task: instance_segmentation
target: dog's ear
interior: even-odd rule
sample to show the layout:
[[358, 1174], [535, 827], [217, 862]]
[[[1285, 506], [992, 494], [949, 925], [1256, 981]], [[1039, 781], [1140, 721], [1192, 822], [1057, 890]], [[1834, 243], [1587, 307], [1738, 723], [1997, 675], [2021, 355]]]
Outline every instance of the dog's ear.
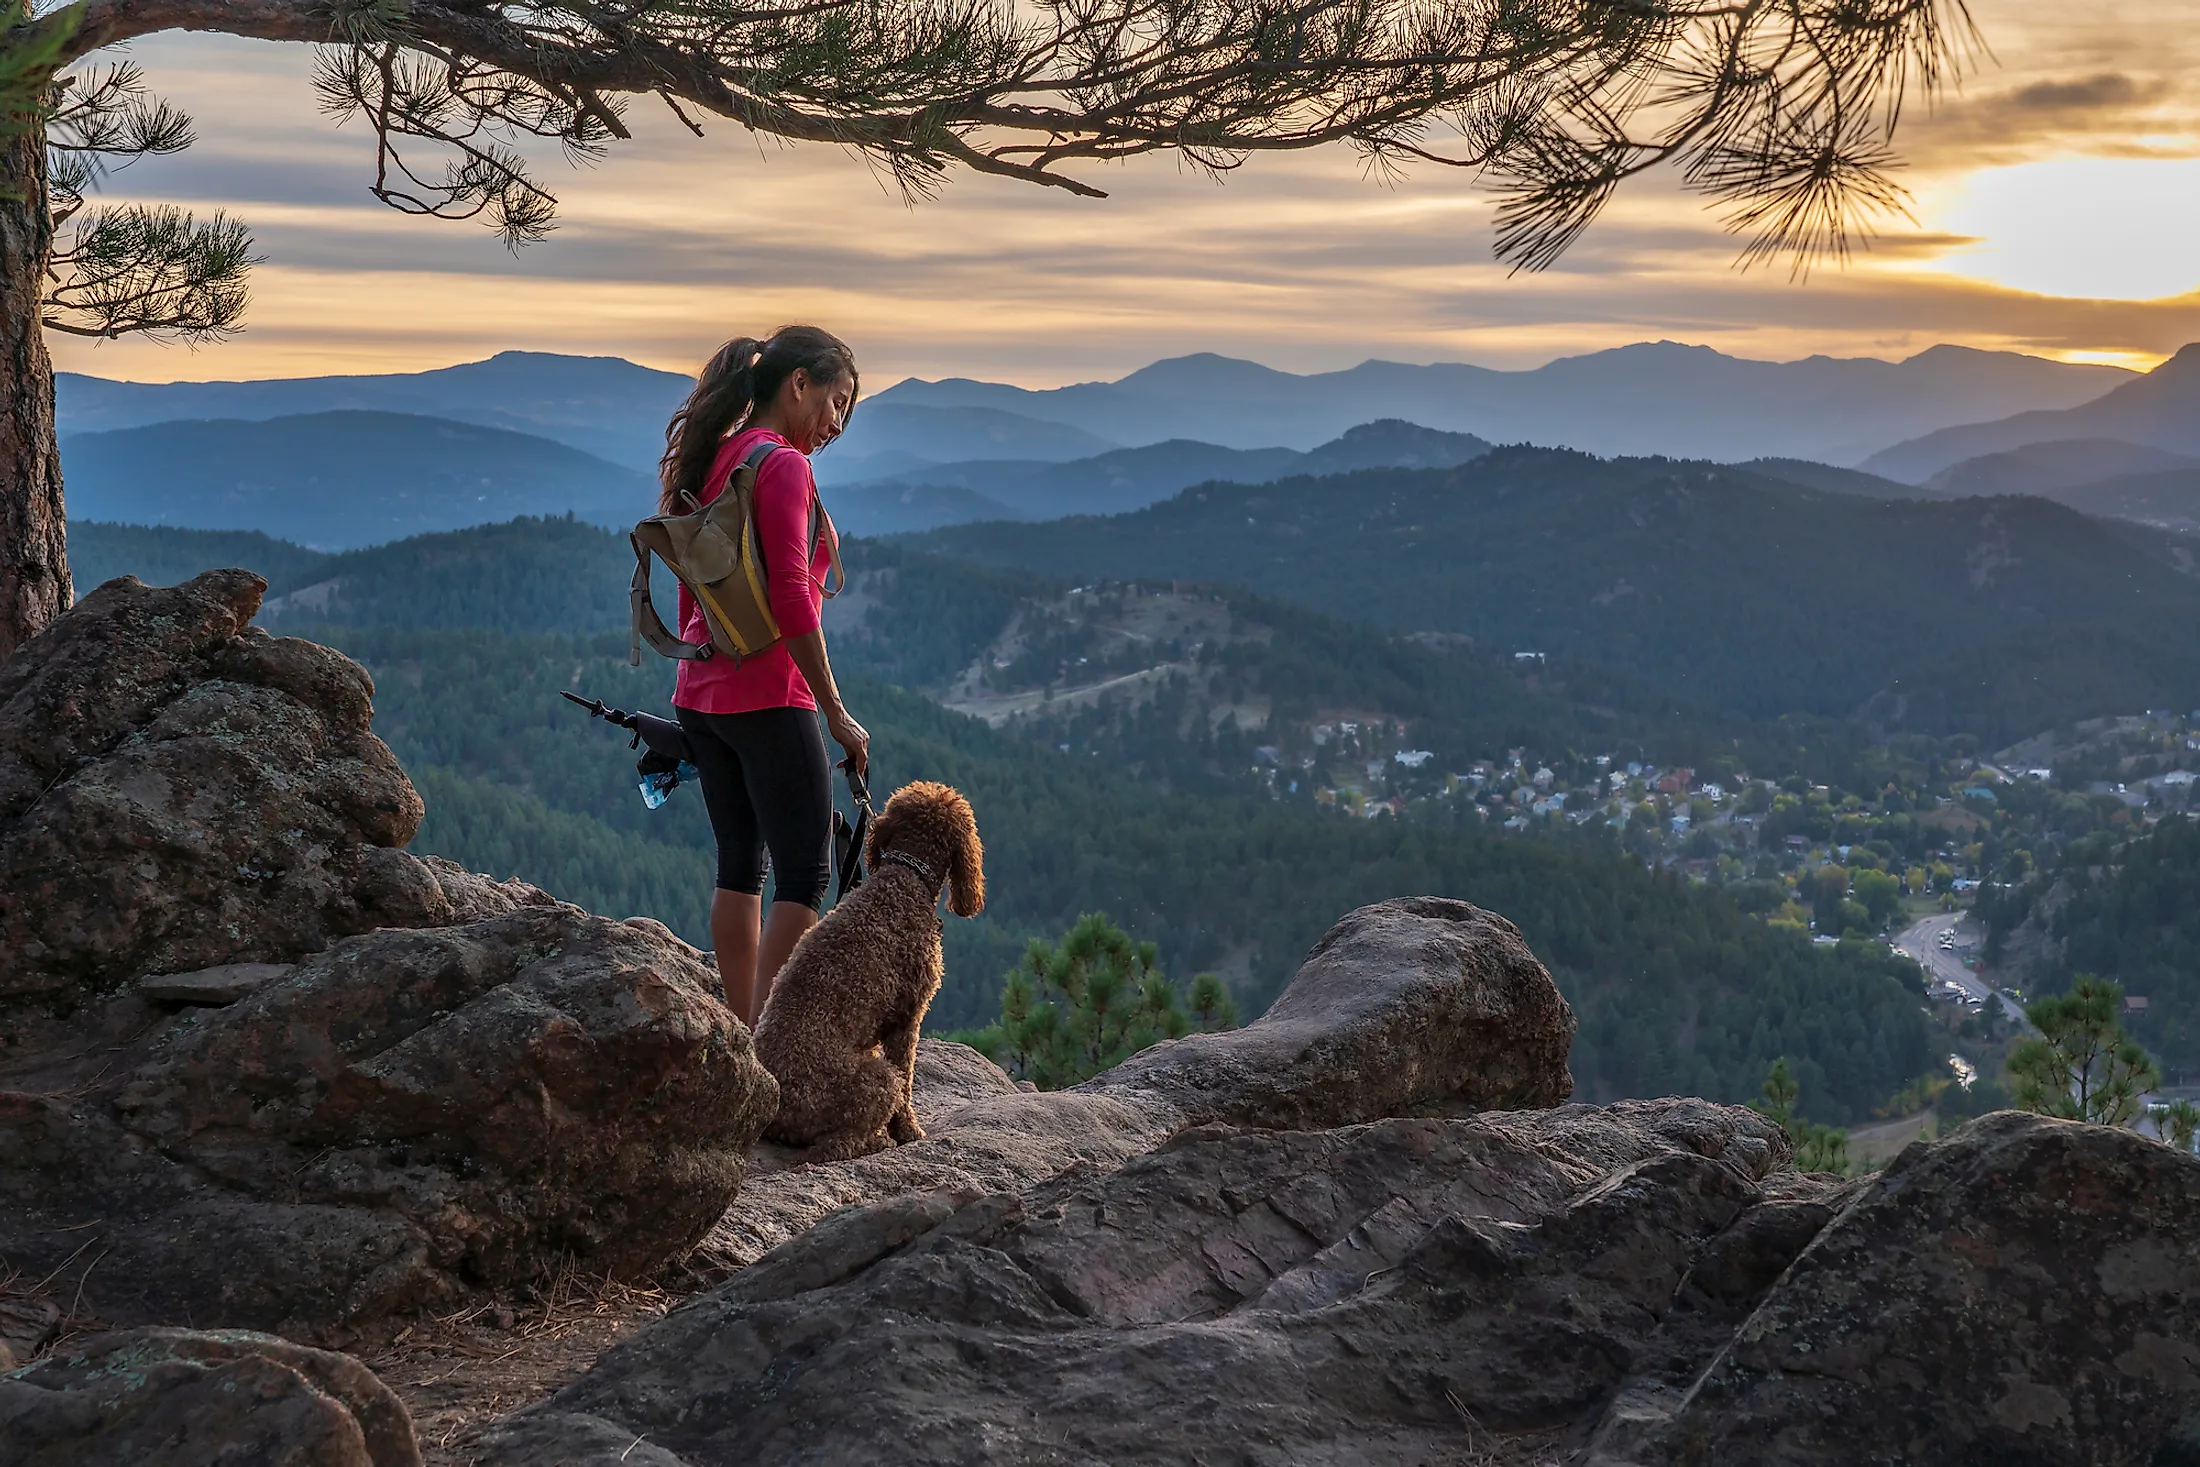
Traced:
[[951, 816], [953, 827], [950, 862], [950, 909], [960, 917], [971, 918], [983, 910], [985, 899], [982, 847], [973, 812], [965, 798], [956, 792], [952, 801]]

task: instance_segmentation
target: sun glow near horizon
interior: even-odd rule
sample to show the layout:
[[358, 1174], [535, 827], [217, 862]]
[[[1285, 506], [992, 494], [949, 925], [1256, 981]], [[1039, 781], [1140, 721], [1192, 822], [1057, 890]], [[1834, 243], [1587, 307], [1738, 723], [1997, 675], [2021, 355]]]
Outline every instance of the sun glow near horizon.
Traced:
[[2040, 296], [2137, 301], [2168, 301], [2200, 294], [2200, 158], [2063, 157], [1977, 171], [1951, 183], [1926, 219], [1929, 226], [1959, 240], [1930, 263], [1933, 269]]

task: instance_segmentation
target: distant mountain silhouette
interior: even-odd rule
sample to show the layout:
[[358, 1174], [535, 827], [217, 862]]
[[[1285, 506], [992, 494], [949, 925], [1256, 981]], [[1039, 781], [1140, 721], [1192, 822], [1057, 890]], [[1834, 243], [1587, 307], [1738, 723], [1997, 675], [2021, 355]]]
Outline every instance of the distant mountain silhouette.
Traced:
[[1114, 442], [1070, 426], [985, 407], [926, 407], [888, 401], [860, 402], [842, 437], [819, 455], [815, 465], [821, 483], [854, 482], [907, 474], [933, 463], [991, 459], [1062, 461], [1089, 457], [1119, 446]]
[[1489, 452], [1493, 444], [1474, 435], [1440, 431], [1393, 417], [1359, 424], [1332, 441], [1317, 446], [1292, 469], [1292, 473], [1326, 475], [1376, 468], [1449, 468]]
[[1948, 497], [2005, 494], [2037, 494], [2054, 498], [2056, 491], [2119, 476], [2159, 473], [2179, 469], [2200, 469], [2200, 458], [2113, 439], [2093, 438], [2036, 443], [2004, 452], [1973, 457], [1943, 469], [1926, 481], [1926, 487]]
[[1301, 376], [1207, 353], [1159, 362], [1117, 381], [1039, 390], [961, 379], [902, 382], [882, 393], [878, 402], [939, 407], [987, 407], [1072, 426], [1132, 446], [1182, 438], [1247, 449], [1272, 445], [1310, 449], [1360, 422], [1387, 417], [1501, 441], [1569, 446], [1600, 454], [1655, 454], [1734, 461], [1771, 455], [1852, 464], [1879, 445], [1967, 419], [2034, 408], [2064, 408], [2088, 401], [2132, 378], [2120, 369], [2065, 364], [2014, 354], [1939, 345], [1902, 362], [1816, 357], [1789, 363], [1748, 362], [1704, 347], [1659, 341], [1560, 360], [1524, 372], [1455, 364], [1420, 366], [1371, 360], [1346, 371]]
[[925, 530], [977, 521], [1020, 518], [1009, 506], [964, 487], [902, 483], [835, 485], [821, 484], [821, 495], [840, 533], [850, 536], [876, 536]]
[[[1530, 441], [1608, 454], [1649, 453], [1731, 460], [1776, 456], [1845, 465], [1886, 444], [1951, 425], [2028, 410], [2071, 408], [2133, 379], [2123, 370], [1940, 346], [1898, 363], [1818, 357], [1784, 364], [1743, 360], [1703, 347], [1661, 341], [1559, 360], [1529, 371], [1369, 361], [1347, 371], [1301, 376], [1210, 354], [1160, 361], [1118, 380], [1039, 391], [964, 379], [902, 382], [862, 402], [843, 439], [817, 461], [825, 484], [910, 476], [928, 464], [1007, 459], [1058, 462], [1177, 439], [1241, 449], [1314, 449], [1361, 423], [1391, 418], [1498, 442]], [[70, 373], [57, 377], [57, 405], [63, 434], [117, 430], [185, 419], [261, 420], [328, 411], [380, 411], [428, 416], [539, 435], [641, 473], [653, 473], [668, 418], [691, 386], [689, 378], [615, 358], [507, 351], [485, 360], [424, 372], [237, 382], [124, 383]]]
[[61, 455], [72, 517], [211, 530], [254, 530], [319, 549], [343, 549], [529, 515], [574, 515], [600, 524], [625, 525], [655, 510], [653, 479], [543, 437], [433, 417], [370, 411], [335, 411], [252, 422], [229, 419], [175, 422], [64, 437]]
[[1113, 514], [1140, 508], [1202, 481], [1262, 483], [1297, 474], [1327, 475], [1369, 468], [1448, 468], [1490, 451], [1490, 444], [1471, 435], [1447, 433], [1396, 420], [1361, 424], [1307, 454], [1284, 448], [1235, 449], [1189, 440], [1174, 440], [1061, 463], [1001, 460], [927, 466], [896, 479], [893, 484], [960, 488], [1006, 509], [1006, 514], [969, 514], [965, 519], [1006, 518], [1041, 520], [1081, 514]]
[[2094, 516], [2122, 519], [2185, 532], [2200, 530], [2200, 457], [2107, 437], [2045, 441], [1966, 459], [1938, 471], [1912, 492], [1927, 497], [1952, 498], [2029, 495], [2047, 498]]
[[223, 382], [128, 383], [69, 373], [56, 374], [57, 411], [62, 435], [131, 428], [183, 419], [267, 419], [348, 409], [422, 415], [537, 435], [641, 472], [652, 472], [663, 447], [664, 425], [692, 386], [689, 378], [616, 358], [505, 351], [483, 361], [415, 373]]
[[[331, 411], [381, 411], [427, 416], [534, 434], [642, 473], [654, 473], [669, 418], [692, 386], [690, 378], [613, 358], [507, 351], [486, 360], [418, 373], [223, 382], [128, 383], [68, 373], [57, 374], [57, 410], [63, 435], [124, 429], [187, 419], [263, 420]], [[860, 405], [845, 436], [817, 461], [821, 482], [854, 482], [898, 474], [935, 462], [1007, 457], [1049, 461], [1088, 457], [1118, 446], [1116, 442], [1061, 424], [988, 408], [940, 408], [868, 401]]]
[[2151, 372], [2086, 403], [2057, 410], [2036, 410], [1947, 428], [1904, 441], [1871, 456], [1861, 466], [1871, 472], [1917, 484], [1965, 460], [2044, 443], [2105, 439], [2187, 455], [2200, 455], [2200, 343], [2190, 344]]
[[[572, 513], [593, 523], [622, 528], [654, 510], [654, 478], [538, 436], [424, 415], [348, 410], [259, 419], [184, 420], [63, 437], [63, 461], [71, 512], [79, 518], [206, 530], [257, 531], [329, 551], [528, 516]], [[1332, 472], [1369, 465], [1446, 466], [1488, 450], [1480, 440], [1395, 422], [1365, 425], [1309, 455], [1280, 448], [1248, 452], [1189, 442], [1113, 451], [1062, 463], [1034, 459], [965, 461], [878, 483], [836, 483], [828, 468], [862, 460], [842, 454], [852, 432], [817, 459], [827, 503], [843, 533], [877, 536], [990, 519], [1033, 519], [1136, 508], [1207, 478], [1266, 480], [1297, 472]], [[879, 408], [882, 431], [936, 450], [949, 443], [1060, 453], [1101, 442], [1079, 430], [984, 410], [893, 409]]]

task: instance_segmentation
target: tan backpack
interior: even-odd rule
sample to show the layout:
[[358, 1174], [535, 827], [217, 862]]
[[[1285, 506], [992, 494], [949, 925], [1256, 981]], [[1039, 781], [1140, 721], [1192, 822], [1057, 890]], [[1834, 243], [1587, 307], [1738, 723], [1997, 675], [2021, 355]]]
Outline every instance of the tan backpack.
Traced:
[[[767, 572], [756, 527], [756, 479], [763, 462], [783, 444], [761, 443], [731, 470], [725, 490], [707, 505], [686, 514], [656, 516], [638, 522], [629, 538], [638, 560], [630, 586], [632, 629], [631, 661], [638, 666], [644, 638], [659, 654], [682, 660], [706, 661], [717, 655], [731, 656], [736, 666], [783, 640], [769, 603]], [[650, 558], [662, 559], [701, 606], [710, 634], [708, 641], [691, 645], [665, 627], [650, 598]], [[835, 532], [813, 487], [809, 555], [813, 561], [820, 542], [826, 545], [829, 563], [826, 597], [836, 596], [846, 581]]]

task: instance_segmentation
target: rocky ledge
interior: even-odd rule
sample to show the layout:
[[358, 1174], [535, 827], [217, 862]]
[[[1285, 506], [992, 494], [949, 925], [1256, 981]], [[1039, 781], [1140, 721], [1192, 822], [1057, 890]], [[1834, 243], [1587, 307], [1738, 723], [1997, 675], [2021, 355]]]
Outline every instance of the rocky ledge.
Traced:
[[1532, 1431], [1546, 1460], [1620, 1467], [1719, 1467], [1723, 1464], [2114, 1464], [2161, 1467], [2200, 1461], [2200, 1162], [2130, 1132], [2003, 1113], [1911, 1151], [1868, 1183], [1793, 1173], [1782, 1135], [1753, 1113], [1689, 1099], [1464, 1117], [1395, 1119], [1307, 1132], [1200, 1126], [1111, 1171], [1084, 1165], [1017, 1195], [913, 1194], [837, 1213], [606, 1356], [578, 1382], [496, 1431], [487, 1458], [496, 1464], [971, 1463], [1421, 1463], [1505, 1458], [1465, 1454]]
[[402, 849], [422, 816], [419, 796], [368, 725], [372, 684], [365, 671], [331, 650], [249, 628], [263, 584], [245, 572], [213, 572], [170, 590], [119, 580], [97, 590], [0, 669], [0, 1265], [17, 1277], [61, 1280], [76, 1312], [109, 1323], [271, 1330], [307, 1342], [342, 1341], [397, 1312], [477, 1290], [514, 1287], [567, 1264], [619, 1276], [650, 1272], [698, 1242], [732, 1201], [777, 1092], [698, 954], [653, 922], [614, 922]]
[[1301, 1129], [1340, 1126], [1378, 1117], [1556, 1105], [1573, 1091], [1567, 1060], [1575, 1024], [1570, 1008], [1512, 923], [1465, 902], [1411, 897], [1364, 908], [1341, 919], [1313, 950], [1286, 991], [1259, 1020], [1243, 1029], [1159, 1044], [1083, 1086], [1046, 1094], [1022, 1094], [998, 1068], [966, 1048], [925, 1043], [920, 1060], [919, 1103], [927, 1139], [833, 1167], [802, 1166], [800, 1153], [762, 1147], [760, 1172], [698, 1251], [697, 1264], [722, 1273], [747, 1265], [841, 1206], [914, 1193], [982, 1194], [1017, 1191], [1081, 1164], [1106, 1168], [1143, 1154], [1189, 1127], [1215, 1122]]
[[151, 589], [128, 577], [101, 586], [0, 668], [0, 1024], [78, 1007], [149, 974], [185, 973], [237, 962], [281, 962], [325, 949], [333, 939], [378, 928], [439, 926], [548, 899], [529, 888], [497, 882], [403, 852], [421, 821], [424, 806], [389, 749], [369, 731], [373, 682], [359, 665], [327, 648], [250, 627], [266, 584], [256, 574], [212, 571], [180, 587]]
[[1686, 1099], [1564, 1106], [1569, 1013], [1510, 925], [1464, 903], [1417, 899], [1364, 908], [1337, 924], [1269, 1016], [1240, 1032], [1159, 1047], [1074, 1092], [1025, 1095], [970, 1051], [925, 1046], [929, 1139], [878, 1158], [759, 1176], [705, 1247], [778, 1229], [784, 1239], [491, 1435], [488, 1462], [694, 1466], [740, 1463], [1430, 1463], [1532, 1439], [1541, 1460], [1625, 1467], [1749, 1464], [2187, 1464], [2200, 1452], [2200, 1161], [2128, 1131], [2001, 1113], [1910, 1151], [1868, 1181], [1795, 1173], [1786, 1135], [1754, 1111]]

